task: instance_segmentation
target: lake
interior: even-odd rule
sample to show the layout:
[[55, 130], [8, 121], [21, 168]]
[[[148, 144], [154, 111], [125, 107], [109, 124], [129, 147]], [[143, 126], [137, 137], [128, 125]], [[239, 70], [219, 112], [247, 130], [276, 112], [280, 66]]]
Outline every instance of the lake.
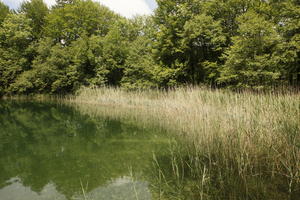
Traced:
[[170, 140], [166, 133], [157, 127], [140, 125], [126, 120], [126, 118], [118, 119], [99, 114], [95, 115], [84, 114], [74, 107], [60, 104], [23, 101], [0, 101], [0, 200], [71, 200], [79, 199], [102, 200], [127, 199], [152, 200], [153, 196], [151, 189], [153, 174], [153, 155], [162, 155], [168, 152]]

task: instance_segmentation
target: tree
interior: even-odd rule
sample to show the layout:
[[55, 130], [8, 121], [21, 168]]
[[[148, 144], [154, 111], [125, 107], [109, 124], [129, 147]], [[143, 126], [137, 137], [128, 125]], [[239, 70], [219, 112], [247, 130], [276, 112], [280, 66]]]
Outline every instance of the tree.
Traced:
[[114, 24], [114, 26], [110, 30], [106, 36], [101, 40], [102, 50], [102, 55], [100, 59], [99, 65], [97, 67], [97, 73], [101, 72], [106, 71], [105, 80], [106, 84], [110, 85], [119, 86], [122, 78], [126, 60], [128, 55], [128, 46], [129, 46], [127, 34], [126, 33], [128, 29], [128, 25], [125, 20], [121, 20]]
[[31, 0], [29, 1], [25, 1], [21, 4], [20, 11], [21, 13], [25, 13], [25, 16], [31, 20], [30, 25], [32, 28], [33, 34], [36, 39], [41, 37], [41, 35], [43, 28], [45, 24], [45, 19], [49, 12], [47, 5], [45, 4], [43, 0]]
[[185, 53], [185, 59], [188, 63], [187, 73], [190, 77], [191, 83], [198, 84], [202, 81], [208, 81], [215, 82], [217, 75], [217, 69], [213, 68], [213, 64], [219, 62], [219, 58], [221, 54], [226, 42], [226, 38], [223, 32], [220, 21], [215, 21], [212, 17], [204, 14], [200, 14], [195, 16], [185, 23], [184, 28], [182, 43], [182, 48]]
[[53, 38], [57, 42], [67, 45], [84, 35], [90, 36], [94, 34], [96, 35], [105, 36], [108, 32], [111, 25], [116, 21], [117, 17], [114, 13], [107, 8], [97, 3], [90, 0], [79, 0], [72, 4], [66, 4], [65, 6], [53, 9], [51, 13], [46, 17], [45, 36]]
[[267, 0], [157, 0], [158, 6], [153, 16], [128, 19], [122, 17], [109, 10], [108, 8], [90, 0], [56, 0], [56, 5], [48, 9], [43, 0], [29, 0], [22, 3], [21, 8], [16, 12], [10, 13], [9, 8], [0, 1], [0, 93], [63, 93], [74, 92], [81, 86], [98, 86], [107, 85], [120, 86], [129, 89], [162, 87], [163, 88], [186, 84], [206, 84], [220, 87], [224, 86], [244, 88], [260, 88], [279, 83], [300, 84], [300, 17], [299, 0]]
[[132, 24], [132, 28], [136, 34], [134, 40], [132, 37], [129, 44], [128, 55], [126, 59], [123, 77], [122, 75], [121, 86], [128, 89], [147, 89], [152, 88], [159, 87], [163, 80], [159, 80], [165, 78], [159, 76], [159, 71], [162, 70], [160, 66], [156, 64], [153, 58], [152, 52], [154, 36], [156, 31], [154, 23], [152, 17], [144, 16], [139, 16], [141, 17], [136, 17], [129, 22]]
[[280, 63], [283, 67], [283, 72], [282, 70], [283, 78], [290, 84], [299, 85], [300, 81], [300, 1], [285, 1], [280, 4], [280, 12], [278, 12], [279, 18], [278, 22], [279, 26], [279, 31], [284, 39], [284, 40], [280, 45], [280, 50], [277, 55], [280, 56]]
[[53, 44], [52, 38], [45, 38], [39, 42], [36, 48], [38, 55], [35, 59], [32, 64], [32, 68], [28, 70], [20, 75], [12, 86], [12, 91], [20, 93], [29, 93], [33, 92], [38, 93], [61, 93], [61, 94], [74, 91], [79, 84], [79, 73], [76, 65], [73, 61], [74, 57], [73, 48], [69, 47], [64, 47], [59, 43]]
[[184, 83], [191, 82], [190, 78], [190, 74], [188, 74], [189, 62], [186, 58], [187, 52], [184, 51], [184, 47], [182, 45], [182, 40], [184, 36], [184, 27], [185, 23], [191, 19], [195, 15], [201, 13], [201, 1], [194, 1], [196, 0], [188, 1], [178, 0], [174, 1], [168, 0], [158, 0], [158, 7], [155, 13], [154, 20], [157, 25], [158, 29], [157, 33], [155, 37], [156, 39], [153, 46], [154, 57], [158, 64], [165, 68], [170, 69], [165, 71], [171, 73], [166, 77], [169, 77], [172, 83], [166, 83], [169, 85], [173, 85], [177, 83]]
[[21, 73], [26, 70], [30, 69], [30, 61], [32, 50], [30, 47], [33, 38], [32, 34], [32, 30], [30, 26], [30, 20], [26, 18], [24, 14], [9, 14], [5, 19], [0, 30], [0, 88], [0, 92], [10, 92], [10, 86]]
[[184, 1], [180, 0], [174, 1], [167, 0], [165, 1], [158, 1], [159, 6], [157, 10], [154, 18], [159, 28], [154, 45], [154, 52], [156, 60], [164, 66], [174, 70], [170, 71], [178, 83], [187, 83], [198, 84], [207, 81], [214, 81], [216, 74], [213, 64], [219, 62], [219, 57], [222, 52], [222, 47], [225, 47], [226, 38], [221, 25], [221, 21], [216, 20], [211, 16], [205, 14], [205, 5], [206, 1], [193, 0], [189, 1]]
[[273, 85], [279, 80], [281, 74], [277, 64], [278, 59], [275, 54], [277, 46], [281, 41], [281, 37], [276, 30], [276, 26], [256, 13], [252, 11], [248, 11], [237, 19], [239, 24], [238, 35], [232, 38], [233, 44], [224, 54], [225, 63], [222, 67], [219, 82], [231, 86], [241, 88], [260, 88]]
[[2, 23], [6, 17], [10, 12], [9, 7], [6, 5], [1, 1], [0, 2], [0, 27]]
[[246, 12], [250, 9], [253, 9], [255, 2], [261, 1], [259, 0], [221, 0], [223, 1], [217, 0], [213, 0], [211, 1], [206, 1], [203, 5], [203, 9], [208, 16], [212, 16], [214, 20], [220, 21], [228, 40], [228, 43], [230, 43], [230, 38], [236, 35], [237, 33], [238, 26], [237, 17], [238, 17]]
[[56, 8], [63, 7], [66, 5], [75, 3], [76, 0], [56, 0], [56, 5], [55, 6]]
[[177, 0], [176, 1], [166, 0], [165, 1], [161, 0], [162, 1], [157, 1], [158, 7], [155, 13], [154, 20], [158, 27], [158, 31], [156, 35], [156, 41], [154, 45], [154, 52], [156, 59], [164, 65], [170, 68], [176, 68], [180, 67], [176, 64], [182, 63], [182, 55], [181, 46], [180, 42], [182, 37], [182, 33], [185, 22], [191, 18], [191, 16], [187, 15], [185, 7], [187, 7], [183, 1]]

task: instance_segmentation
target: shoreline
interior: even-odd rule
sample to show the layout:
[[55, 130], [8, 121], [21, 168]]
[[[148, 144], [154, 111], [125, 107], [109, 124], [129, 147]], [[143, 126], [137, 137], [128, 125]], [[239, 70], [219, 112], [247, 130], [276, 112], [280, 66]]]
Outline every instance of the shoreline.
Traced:
[[[85, 113], [95, 112], [97, 105], [104, 108], [109, 116], [117, 117], [130, 115], [133, 120], [143, 121], [145, 123], [154, 123], [172, 132], [176, 132], [182, 141], [178, 149], [173, 149], [169, 159], [171, 168], [181, 169], [170, 176], [168, 172], [161, 169], [163, 175], [176, 183], [181, 180], [180, 186], [182, 195], [187, 195], [187, 189], [196, 196], [200, 195], [199, 190], [208, 192], [207, 196], [224, 197], [228, 195], [227, 191], [233, 190], [236, 197], [248, 197], [255, 194], [262, 197], [270, 197], [275, 198], [299, 195], [300, 177], [300, 149], [297, 145], [300, 140], [300, 94], [264, 94], [260, 95], [248, 93], [237, 93], [221, 90], [211, 90], [200, 88], [182, 88], [177, 90], [165, 92], [154, 90], [146, 91], [130, 92], [115, 88], [104, 88], [92, 89], [84, 88], [72, 99], [67, 100], [84, 110], [87, 104], [92, 105], [90, 109], [86, 109]], [[185, 182], [192, 179], [185, 174], [192, 174], [195, 180], [188, 184]], [[204, 185], [199, 185], [204, 176], [208, 179]], [[172, 193], [167, 183], [163, 183], [168, 192]], [[222, 188], [223, 192], [216, 195], [214, 191]], [[278, 187], [285, 188], [283, 192]], [[217, 174], [222, 176], [216, 179]], [[219, 187], [215, 186], [218, 181]], [[183, 171], [187, 168], [187, 172]]]
[[[300, 129], [300, 94], [267, 94], [237, 93], [226, 90], [212, 90], [201, 88], [181, 88], [166, 92], [157, 90], [139, 91], [132, 92], [116, 88], [84, 88], [76, 94], [63, 97], [56, 97], [49, 99], [62, 104], [70, 104], [83, 113], [96, 116], [98, 111], [112, 118], [127, 118], [132, 123], [138, 122], [145, 126], [156, 124], [159, 127], [176, 134], [179, 143], [170, 149], [170, 154], [166, 159], [170, 166], [171, 172], [166, 168], [161, 168], [163, 160], [157, 160], [154, 155], [154, 163], [157, 168], [159, 177], [165, 177], [165, 182], [156, 176], [158, 182], [166, 196], [175, 193], [187, 197], [196, 196], [199, 200], [202, 195], [215, 199], [219, 198], [228, 199], [230, 194], [237, 198], [249, 198], [254, 195], [261, 198], [270, 199], [285, 199], [299, 196], [300, 180]], [[50, 100], [45, 96], [40, 96], [34, 100], [43, 101]], [[25, 100], [29, 98], [18, 98]]]

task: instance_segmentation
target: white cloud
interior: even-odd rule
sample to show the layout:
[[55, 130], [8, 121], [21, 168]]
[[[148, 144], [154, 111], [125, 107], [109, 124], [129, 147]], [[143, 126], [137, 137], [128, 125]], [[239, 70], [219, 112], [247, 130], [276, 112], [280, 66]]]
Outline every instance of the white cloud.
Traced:
[[[153, 13], [149, 6], [146, 2], [145, 0], [95, 0], [97, 1], [108, 7], [112, 10], [126, 17], [131, 17], [135, 15], [145, 15]], [[12, 8], [16, 9], [18, 6], [23, 0], [3, 0], [5, 4], [9, 5]], [[55, 4], [55, 0], [43, 0], [48, 4], [46, 5], [51, 6]]]
[[45, 3], [49, 6], [51, 6], [55, 4], [55, 0], [44, 0]]
[[151, 14], [152, 11], [144, 0], [98, 0], [104, 5], [105, 5], [114, 11], [126, 17], [131, 17], [138, 14], [140, 15], [147, 14]]

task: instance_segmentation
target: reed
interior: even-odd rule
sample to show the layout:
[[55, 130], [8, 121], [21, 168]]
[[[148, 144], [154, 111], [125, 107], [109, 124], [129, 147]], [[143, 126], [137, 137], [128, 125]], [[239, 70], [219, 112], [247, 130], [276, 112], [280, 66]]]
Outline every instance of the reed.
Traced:
[[300, 192], [300, 94], [291, 92], [282, 93], [268, 92], [261, 93], [245, 92], [233, 92], [225, 90], [213, 90], [205, 88], [197, 88], [191, 87], [165, 91], [156, 90], [140, 91], [128, 91], [117, 88], [83, 88], [76, 95], [67, 97], [65, 101], [73, 103], [81, 109], [89, 113], [95, 113], [100, 109], [113, 117], [129, 116], [134, 121], [157, 124], [161, 127], [177, 134], [179, 143], [170, 152], [168, 158], [158, 158], [154, 156], [154, 166], [158, 171], [156, 178], [160, 184], [159, 191], [159, 199], [170, 197], [174, 199], [289, 199], [299, 200]]

